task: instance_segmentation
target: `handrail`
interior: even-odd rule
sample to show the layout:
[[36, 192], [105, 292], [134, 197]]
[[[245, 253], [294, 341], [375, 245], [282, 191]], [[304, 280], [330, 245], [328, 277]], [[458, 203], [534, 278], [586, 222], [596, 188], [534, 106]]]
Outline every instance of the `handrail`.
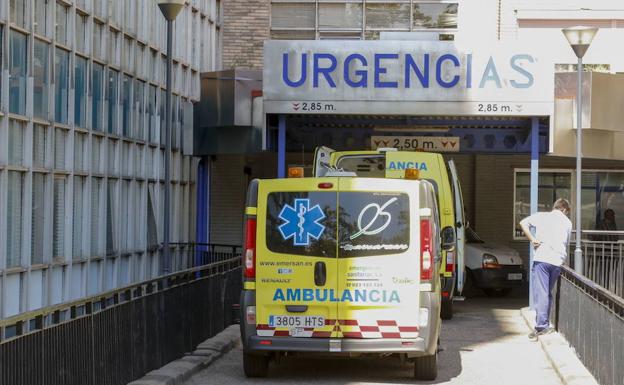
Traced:
[[[34, 330], [39, 330], [77, 318], [83, 315], [92, 314], [114, 306], [123, 303], [175, 287], [213, 276], [226, 271], [225, 267], [233, 268], [241, 263], [240, 256], [241, 247], [234, 245], [224, 245], [204, 244], [208, 246], [221, 246], [230, 248], [235, 251], [232, 257], [200, 266], [190, 268], [129, 285], [75, 300], [57, 304], [11, 316], [0, 320], [0, 341], [3, 342], [10, 339], [5, 339], [4, 328], [16, 326], [20, 327], [22, 323], [34, 320], [38, 324]], [[43, 322], [43, 317], [59, 313], [63, 311], [72, 311], [72, 316], [67, 319], [49, 323]], [[75, 315], [76, 308], [85, 306], [85, 314]], [[99, 303], [101, 307], [94, 310], [92, 305]], [[197, 246], [202, 244], [188, 244], [184, 245]], [[18, 331], [17, 335], [23, 335]], [[113, 303], [109, 304], [110, 299]]]
[[604, 304], [609, 305], [608, 307], [611, 311], [624, 320], [624, 299], [616, 295], [610, 291], [599, 285], [590, 279], [584, 276], [579, 274], [571, 268], [563, 264], [562, 269], [563, 276], [589, 295], [595, 298]]

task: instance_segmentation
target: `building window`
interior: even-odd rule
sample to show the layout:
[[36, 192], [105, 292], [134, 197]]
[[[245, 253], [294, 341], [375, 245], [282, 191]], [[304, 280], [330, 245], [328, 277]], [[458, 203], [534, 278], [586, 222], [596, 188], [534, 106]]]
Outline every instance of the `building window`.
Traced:
[[[570, 200], [572, 197], [572, 175], [570, 171], [563, 170], [561, 171], [540, 171], [539, 175], [538, 190], [538, 211], [548, 211], [552, 210], [552, 205], [557, 198], [564, 198]], [[514, 224], [514, 238], [521, 240], [524, 236], [519, 224], [522, 219], [530, 215], [530, 172], [526, 171], [516, 171], [515, 176]]]
[[55, 30], [56, 42], [60, 44], [68, 45], [68, 33], [67, 29], [68, 21], [68, 12], [69, 8], [59, 3], [56, 3], [56, 19]]
[[60, 170], [67, 170], [66, 159], [66, 147], [67, 133], [64, 129], [60, 128], [55, 128], [54, 137], [54, 168]]
[[91, 247], [90, 254], [93, 256], [102, 256], [102, 251], [100, 247], [100, 231], [101, 227], [100, 220], [100, 207], [101, 201], [100, 196], [102, 187], [104, 184], [102, 178], [91, 178], [91, 232], [90, 241]]
[[48, 99], [49, 87], [49, 56], [50, 46], [48, 43], [35, 39], [34, 44], [33, 71], [34, 84], [33, 97], [33, 112], [34, 116], [43, 119], [48, 119], [48, 109], [49, 103]]
[[[611, 73], [611, 64], [586, 64], [584, 63], [582, 68], [584, 72], [592, 72]], [[562, 73], [571, 72], [577, 73], [577, 64], [566, 64], [556, 63], [555, 66], [555, 72], [557, 73], [564, 72]]]
[[76, 133], [74, 135], [74, 169], [77, 171], [86, 171], [85, 162], [85, 147], [87, 139], [87, 135]]
[[160, 117], [160, 143], [161, 145], [165, 145], [165, 126], [166, 122], [165, 111], [166, 98], [166, 94], [165, 90], [161, 89], [160, 92], [160, 109], [159, 113]]
[[22, 211], [23, 199], [22, 201], [24, 182], [24, 173], [16, 171], [8, 171], [8, 178], [7, 203], [7, 240], [6, 249], [7, 257], [6, 264], [7, 268], [16, 267], [21, 265], [22, 237]]
[[107, 127], [108, 133], [117, 133], [117, 103], [118, 81], [119, 76], [118, 72], [113, 70], [108, 70], [108, 85], [106, 89], [106, 99], [108, 107]]
[[102, 143], [102, 138], [95, 136], [92, 137], [91, 162], [91, 169], [92, 173], [97, 174], [103, 174], [103, 167], [101, 167], [102, 163], [100, 158]]
[[10, 0], [9, 6], [10, 16], [10, 21], [16, 25], [23, 28], [28, 28], [27, 21], [28, 23], [28, 18], [26, 10], [26, 6], [27, 0]]
[[157, 87], [150, 84], [149, 88], [148, 109], [149, 121], [148, 123], [149, 127], [149, 141], [153, 143], [158, 143], [158, 129], [157, 102]]
[[83, 247], [83, 231], [84, 225], [83, 221], [85, 181], [85, 177], [81, 176], [74, 176], [73, 181], [73, 209], [72, 216], [73, 220], [72, 241], [72, 255], [74, 260], [84, 258]]
[[86, 113], [87, 97], [86, 93], [87, 75], [87, 60], [79, 56], [75, 56], [75, 73], [74, 84], [75, 88], [74, 95], [74, 124], [81, 127], [86, 127]]
[[118, 223], [116, 223], [117, 218], [115, 214], [115, 206], [117, 201], [115, 198], [115, 189], [116, 181], [108, 179], [108, 182], [106, 194], [106, 254], [111, 255], [115, 254], [117, 249], [117, 241], [114, 230], [117, 228]]
[[46, 175], [41, 173], [33, 173], [32, 198], [32, 203], [31, 224], [32, 228], [31, 235], [31, 243], [32, 247], [31, 252], [31, 264], [43, 264], [44, 242], [44, 232], [45, 198], [46, 182], [45, 184]]
[[458, 3], [413, 3], [413, 29], [457, 29]]
[[319, 29], [349, 29], [351, 28], [361, 30], [362, 26], [362, 4], [350, 3], [318, 3], [318, 25]]
[[107, 50], [106, 49], [106, 36], [105, 36], [107, 29], [105, 25], [94, 21], [93, 26], [93, 43], [92, 47], [93, 49], [93, 53], [95, 57], [101, 59], [105, 59]]
[[16, 165], [22, 165], [24, 156], [24, 139], [25, 123], [15, 120], [10, 120], [9, 123], [8, 151], [8, 160], [9, 164]]
[[55, 51], [55, 109], [55, 121], [60, 123], [67, 124], [68, 118], [68, 95], [69, 89], [68, 85], [69, 65], [69, 52], [57, 48]]
[[410, 26], [410, 3], [366, 3], [366, 29], [409, 30]]
[[136, 127], [135, 138], [143, 140], [144, 138], [144, 127], [145, 123], [144, 110], [144, 97], [145, 83], [136, 79], [135, 78], [134, 85], [134, 124], [132, 124]]
[[120, 33], [116, 31], [111, 29], [109, 34], [110, 40], [110, 54], [109, 59], [111, 63], [116, 66], [120, 66]]
[[272, 28], [295, 28], [302, 29], [309, 28], [314, 29], [316, 21], [315, 15], [316, 11], [316, 5], [313, 3], [273, 3], [271, 7], [271, 24]]
[[92, 68], [93, 68], [91, 81], [92, 83], [91, 87], [92, 97], [92, 128], [96, 130], [103, 130], [104, 91], [104, 66], [94, 62]]
[[131, 116], [131, 92], [132, 78], [126, 75], [123, 76], [122, 93], [122, 135], [128, 137], [132, 137]]
[[102, 18], [106, 18], [108, 13], [107, 12], [107, 6], [108, 0], [95, 0], [93, 1], [94, 7], [94, 14], [99, 17]]
[[65, 197], [66, 177], [62, 176], [55, 176], [54, 183], [53, 206], [53, 258], [64, 258], [65, 256], [64, 244], [65, 228]]
[[37, 124], [33, 124], [33, 166], [39, 168], [46, 168], [47, 166], [46, 148], [47, 138], [47, 127]]
[[11, 40], [9, 77], [9, 109], [11, 113], [25, 115], [26, 111], [26, 95], [27, 73], [27, 35], [11, 30], [10, 36]]
[[37, 1], [33, 1], [34, 11], [34, 32], [42, 36], [48, 36], [48, 24], [49, 0]]
[[87, 30], [86, 28], [87, 20], [87, 16], [76, 12], [75, 23], [75, 32], [76, 50], [83, 52], [86, 52]]

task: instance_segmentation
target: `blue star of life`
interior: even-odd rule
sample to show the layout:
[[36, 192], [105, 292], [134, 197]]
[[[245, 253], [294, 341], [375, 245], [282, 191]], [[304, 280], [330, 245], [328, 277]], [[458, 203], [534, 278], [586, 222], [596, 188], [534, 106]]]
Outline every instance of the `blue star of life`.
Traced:
[[278, 218], [286, 222], [279, 226], [279, 230], [284, 240], [292, 238], [294, 246], [309, 246], [312, 238], [317, 240], [321, 236], [326, 227], [318, 222], [326, 217], [322, 210], [318, 204], [310, 208], [310, 199], [295, 199], [293, 207], [287, 204], [282, 208]]

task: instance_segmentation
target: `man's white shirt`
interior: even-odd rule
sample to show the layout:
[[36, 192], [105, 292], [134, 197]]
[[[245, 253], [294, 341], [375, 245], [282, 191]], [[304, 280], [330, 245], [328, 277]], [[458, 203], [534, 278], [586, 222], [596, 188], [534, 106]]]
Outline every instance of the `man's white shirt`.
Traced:
[[522, 220], [521, 224], [535, 228], [535, 238], [542, 243], [535, 251], [534, 257], [534, 261], [545, 262], [559, 267], [567, 257], [568, 245], [572, 228], [572, 223], [565, 214], [559, 210], [554, 210], [550, 212], [538, 212]]

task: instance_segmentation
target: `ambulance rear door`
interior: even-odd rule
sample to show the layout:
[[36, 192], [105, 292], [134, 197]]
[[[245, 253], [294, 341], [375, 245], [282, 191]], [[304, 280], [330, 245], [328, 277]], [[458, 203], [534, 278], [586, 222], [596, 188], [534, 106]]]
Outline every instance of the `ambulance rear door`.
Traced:
[[462, 292], [465, 280], [465, 258], [464, 254], [465, 238], [465, 219], [462, 193], [457, 171], [454, 161], [450, 160], [448, 163], [453, 185], [453, 196], [455, 212], [456, 244], [456, 251], [455, 249], [457, 268], [457, 285], [456, 289], [460, 294]]
[[296, 178], [261, 181], [258, 190], [256, 272], [256, 327], [258, 336], [277, 337], [327, 338], [331, 337], [337, 316], [336, 288], [337, 266], [336, 217], [338, 182], [336, 178]]
[[390, 338], [414, 338], [418, 336], [419, 315], [420, 256], [419, 251], [420, 231], [418, 196], [419, 181], [413, 181], [370, 178], [340, 178], [340, 190], [338, 194], [338, 236], [339, 240], [338, 259], [338, 328], [342, 337], [355, 339]]

